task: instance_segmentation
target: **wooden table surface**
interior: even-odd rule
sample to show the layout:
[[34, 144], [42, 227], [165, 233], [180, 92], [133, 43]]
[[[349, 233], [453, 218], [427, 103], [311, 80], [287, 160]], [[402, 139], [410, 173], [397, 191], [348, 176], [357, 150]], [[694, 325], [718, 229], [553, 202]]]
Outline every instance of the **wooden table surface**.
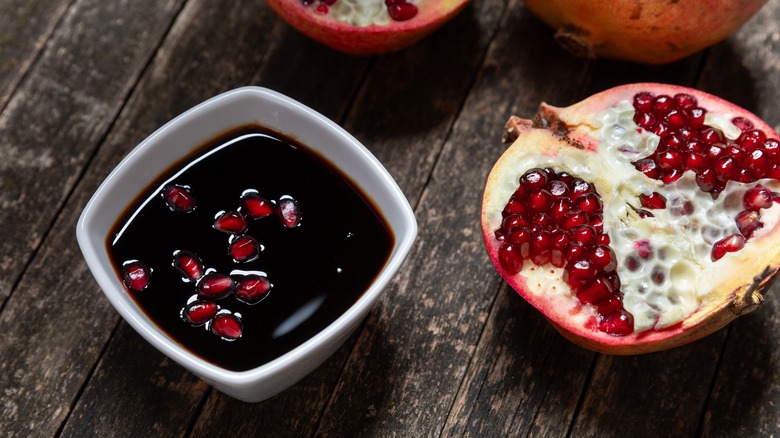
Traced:
[[[262, 1], [150, 0], [0, 0], [0, 436], [450, 436], [770, 436], [780, 430], [780, 303], [775, 289], [760, 309], [706, 339], [672, 351], [636, 357], [614, 357], [588, 352], [566, 341], [497, 276], [484, 251], [478, 217], [484, 179], [504, 147], [500, 142], [503, 123], [511, 114], [532, 115], [541, 100], [563, 107], [609, 86], [638, 81], [660, 81], [693, 86], [718, 94], [755, 112], [777, 129], [780, 124], [780, 0], [770, 0], [757, 16], [727, 41], [675, 64], [653, 67], [571, 57], [553, 44], [551, 31], [531, 16], [519, 0], [476, 0], [440, 31], [408, 50], [380, 57], [352, 57], [336, 53], [305, 38], [278, 19]], [[265, 402], [249, 405], [222, 395], [147, 344], [115, 312], [96, 285], [78, 249], [74, 229], [79, 214], [101, 181], [129, 150], [159, 126], [195, 104], [224, 91], [248, 84], [266, 86], [300, 100], [344, 126], [372, 151], [396, 179], [414, 208], [421, 229], [411, 254], [366, 321], [338, 352], [294, 387]]]

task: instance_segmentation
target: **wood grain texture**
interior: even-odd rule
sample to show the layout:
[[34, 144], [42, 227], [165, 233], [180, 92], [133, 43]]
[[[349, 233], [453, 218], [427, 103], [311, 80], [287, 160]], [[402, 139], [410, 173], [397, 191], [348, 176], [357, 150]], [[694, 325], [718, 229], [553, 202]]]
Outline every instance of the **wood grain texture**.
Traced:
[[44, 1], [10, 0], [2, 0], [0, 4], [0, 57], [0, 113], [23, 77], [27, 74], [71, 2], [70, 0]]
[[[80, 209], [75, 205], [56, 216], [87, 162], [164, 34], [177, 9], [177, 2], [143, 1], [131, 2], [124, 11], [103, 2], [82, 1], [74, 5], [57, 30], [41, 59], [11, 100], [0, 120], [0, 204], [0, 225], [6, 234], [0, 245], [0, 295], [7, 296], [9, 287], [27, 268], [0, 315], [0, 388], [0, 431], [7, 436], [52, 435], [68, 415], [73, 402], [104, 346], [117, 318], [100, 295], [80, 258], [73, 231]], [[124, 21], [125, 14], [139, 15], [139, 19]], [[28, 260], [37, 248], [36, 258], [26, 267]]]
[[[124, 101], [125, 97], [166, 31], [177, 2], [157, 2], [152, 8], [141, 2], [130, 2], [125, 10], [108, 6], [99, 2], [81, 1], [71, 7], [35, 67], [26, 77], [0, 117], [0, 226], [7, 233], [0, 243], [0, 300], [5, 298], [51, 225], [55, 214], [74, 185], [83, 167]], [[136, 20], [125, 20], [126, 14], [139, 16]]]

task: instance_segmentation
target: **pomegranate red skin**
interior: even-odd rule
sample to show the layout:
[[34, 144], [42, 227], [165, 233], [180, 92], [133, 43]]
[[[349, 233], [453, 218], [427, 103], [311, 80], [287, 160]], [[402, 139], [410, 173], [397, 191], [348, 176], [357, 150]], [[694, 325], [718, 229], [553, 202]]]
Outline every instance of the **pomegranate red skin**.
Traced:
[[[483, 196], [481, 219], [483, 237], [489, 257], [498, 272], [522, 297], [543, 314], [562, 335], [576, 344], [588, 349], [606, 354], [623, 355], [643, 354], [677, 347], [702, 338], [720, 329], [739, 316], [750, 312], [763, 302], [762, 293], [771, 287], [780, 269], [780, 224], [750, 246], [746, 246], [740, 255], [742, 262], [749, 265], [750, 269], [739, 269], [742, 274], [723, 275], [717, 293], [703, 302], [698, 310], [680, 323], [662, 330], [653, 330], [621, 336], [612, 336], [588, 326], [574, 323], [562, 306], [557, 306], [555, 300], [530, 293], [525, 276], [504, 271], [498, 258], [500, 243], [494, 236], [497, 225], [495, 218], [503, 204], [496, 213], [493, 191], [503, 183], [502, 176], [516, 162], [519, 155], [557, 156], [563, 152], [589, 153], [599, 147], [597, 140], [576, 127], [587, 125], [593, 115], [623, 100], [630, 99], [639, 91], [651, 91], [657, 95], [687, 93], [697, 97], [701, 105], [711, 111], [735, 114], [746, 118], [772, 138], [778, 138], [777, 134], [756, 116], [713, 95], [683, 87], [650, 83], [624, 85], [605, 91], [567, 108], [558, 108], [542, 103], [539, 112], [533, 121], [512, 117], [507, 124], [503, 140], [513, 142], [497, 161], [488, 178]], [[599, 192], [599, 183], [594, 183]]]
[[565, 48], [576, 55], [617, 59], [649, 64], [669, 63], [683, 58], [721, 41], [736, 31], [762, 7], [766, 0], [711, 0], [689, 1], [645, 0], [640, 2], [633, 0], [594, 1], [590, 0], [525, 0], [526, 6], [544, 22], [556, 30], [555, 38]]
[[311, 38], [338, 51], [352, 55], [376, 55], [401, 50], [417, 42], [451, 19], [468, 4], [470, 0], [431, 0], [422, 7], [414, 18], [407, 21], [393, 22], [385, 26], [373, 25], [360, 27], [336, 20], [325, 14], [317, 14], [309, 7], [304, 6], [302, 0], [266, 0], [267, 4], [290, 25]]

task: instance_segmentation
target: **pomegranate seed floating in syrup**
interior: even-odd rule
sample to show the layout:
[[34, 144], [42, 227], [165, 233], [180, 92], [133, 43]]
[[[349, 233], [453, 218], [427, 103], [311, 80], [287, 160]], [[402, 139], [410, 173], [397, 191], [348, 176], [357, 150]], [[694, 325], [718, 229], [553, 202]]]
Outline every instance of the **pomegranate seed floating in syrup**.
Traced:
[[[223, 368], [240, 371], [254, 368], [287, 353], [321, 331], [348, 309], [368, 288], [389, 258], [395, 240], [374, 204], [341, 171], [302, 144], [257, 126], [244, 126], [198, 149], [179, 167], [171, 168], [138, 197], [114, 226], [108, 244], [110, 256], [131, 297], [164, 332], [198, 356]], [[256, 162], [267, 163], [262, 172], [257, 172]]]

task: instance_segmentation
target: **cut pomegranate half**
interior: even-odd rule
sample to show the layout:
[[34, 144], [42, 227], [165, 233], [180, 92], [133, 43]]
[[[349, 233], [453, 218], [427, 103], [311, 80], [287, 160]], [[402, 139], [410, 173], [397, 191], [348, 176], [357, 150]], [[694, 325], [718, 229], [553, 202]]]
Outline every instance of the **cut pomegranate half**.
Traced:
[[288, 23], [306, 35], [332, 48], [353, 55], [374, 55], [399, 50], [415, 43], [455, 16], [470, 0], [267, 0], [268, 5]]
[[602, 92], [566, 109], [543, 104], [534, 121], [511, 117], [504, 138], [514, 144], [498, 159], [486, 183], [481, 216], [483, 235], [491, 261], [505, 280], [551, 321], [558, 330], [574, 342], [597, 351], [616, 354], [637, 354], [674, 347], [708, 335], [762, 302], [762, 292], [775, 277], [780, 265], [780, 204], [775, 200], [780, 189], [780, 159], [774, 148], [779, 135], [756, 116], [715, 96], [688, 88], [651, 83], [622, 86]]

